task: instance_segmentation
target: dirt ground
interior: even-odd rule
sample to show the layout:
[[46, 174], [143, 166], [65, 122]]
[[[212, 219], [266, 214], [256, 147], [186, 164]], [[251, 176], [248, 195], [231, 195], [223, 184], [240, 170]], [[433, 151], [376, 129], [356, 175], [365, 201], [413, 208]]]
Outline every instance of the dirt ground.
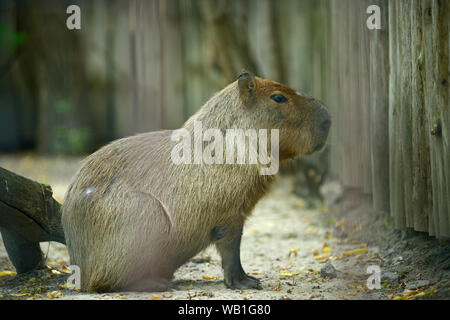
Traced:
[[[42, 243], [41, 247], [47, 258], [48, 268], [23, 275], [16, 275], [0, 240], [0, 299], [156, 299], [313, 299], [450, 299], [450, 241], [437, 240], [415, 232], [394, 230], [391, 219], [372, 212], [367, 204], [369, 199], [350, 193], [335, 205], [314, 209], [306, 209], [304, 200], [294, 194], [294, 182], [292, 177], [284, 176], [279, 178], [268, 195], [259, 202], [245, 227], [241, 250], [242, 263], [246, 272], [261, 280], [264, 290], [230, 290], [225, 287], [219, 257], [215, 249], [211, 246], [176, 271], [173, 282], [177, 288], [167, 292], [147, 293], [126, 292], [102, 294], [84, 294], [67, 287], [66, 280], [69, 275], [63, 271], [70, 263], [66, 247], [57, 243]], [[49, 184], [53, 187], [55, 198], [61, 201], [70, 178], [78, 167], [80, 158], [37, 158], [30, 155], [0, 156], [0, 166], [33, 179]], [[381, 280], [379, 289], [368, 289], [367, 282], [369, 276], [368, 267], [380, 269]]]

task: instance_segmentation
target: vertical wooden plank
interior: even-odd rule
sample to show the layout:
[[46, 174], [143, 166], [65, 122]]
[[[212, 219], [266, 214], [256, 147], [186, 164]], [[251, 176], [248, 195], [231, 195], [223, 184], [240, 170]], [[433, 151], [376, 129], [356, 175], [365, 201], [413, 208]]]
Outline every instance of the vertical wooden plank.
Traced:
[[134, 8], [134, 12], [136, 24], [135, 37], [135, 51], [133, 67], [135, 71], [135, 92], [136, 102], [134, 109], [133, 121], [135, 126], [135, 132], [141, 132], [157, 130], [162, 128], [163, 120], [163, 84], [162, 71], [163, 73], [161, 22], [159, 0], [142, 1], [144, 0], [137, 0]]
[[435, 133], [432, 137], [432, 143], [434, 147], [436, 169], [437, 175], [437, 195], [439, 218], [439, 235], [445, 237], [450, 236], [450, 221], [449, 217], [450, 205], [449, 201], [450, 187], [449, 183], [450, 167], [450, 158], [448, 138], [449, 83], [448, 85], [449, 77], [448, 69], [449, 61], [449, 54], [448, 23], [450, 6], [448, 1], [433, 1], [431, 8], [432, 10], [432, 23], [433, 57], [434, 63], [431, 78], [433, 87], [430, 92], [433, 96], [434, 102], [432, 108], [433, 112], [433, 116], [428, 119], [432, 121], [433, 128], [436, 128]]
[[114, 23], [116, 27], [114, 33], [115, 41], [114, 41], [112, 57], [115, 70], [112, 75], [114, 84], [114, 110], [115, 114], [114, 125], [114, 134], [116, 138], [132, 135], [136, 133], [134, 123], [134, 112], [137, 102], [134, 98], [136, 91], [136, 78], [132, 67], [135, 56], [135, 41], [136, 31], [135, 22], [136, 16], [135, 1], [126, 2], [118, 1], [115, 8], [117, 10]]
[[412, 158], [411, 117], [411, 84], [412, 80], [411, 73], [411, 2], [407, 0], [398, 1], [400, 15], [398, 15], [399, 23], [399, 54], [400, 76], [400, 81], [399, 122], [399, 138], [402, 162], [400, 163], [402, 172], [402, 179], [397, 181], [397, 187], [402, 189], [403, 199], [398, 199], [403, 202], [403, 208], [406, 219], [406, 226], [409, 227], [414, 224], [412, 212], [412, 169], [411, 162]]
[[412, 83], [411, 97], [412, 109], [412, 170], [412, 211], [414, 223], [412, 226], [418, 231], [429, 231], [428, 220], [429, 211], [432, 204], [430, 201], [431, 193], [429, 177], [430, 173], [429, 157], [428, 134], [424, 105], [423, 68], [423, 54], [422, 17], [422, 4], [421, 0], [414, 0], [411, 5], [412, 12], [411, 19], [411, 61]]
[[342, 23], [345, 23], [341, 18], [341, 13], [339, 5], [336, 1], [332, 0], [329, 6], [330, 24], [330, 39], [331, 43], [329, 56], [330, 62], [330, 70], [328, 84], [330, 91], [328, 101], [330, 114], [332, 119], [332, 125], [330, 129], [330, 173], [333, 178], [340, 178], [340, 174], [342, 171], [342, 147], [341, 130], [339, 112], [341, 88], [342, 84], [339, 80], [339, 78], [343, 71], [341, 63], [338, 63], [342, 44], [339, 34], [342, 30]]
[[184, 110], [184, 117], [186, 119], [197, 111], [208, 98], [208, 93], [204, 85], [206, 74], [204, 68], [204, 61], [202, 49], [202, 37], [200, 15], [197, 1], [193, 0], [184, 0], [180, 2], [183, 17], [181, 34], [182, 32], [183, 60], [183, 72]]
[[[277, 11], [283, 11], [283, 3], [277, 4], [270, 0], [257, 0], [248, 2], [252, 9], [249, 18], [249, 43], [262, 76], [268, 78], [281, 82], [285, 82], [284, 71], [283, 65], [282, 52], [286, 44], [292, 44], [296, 43], [295, 34], [289, 33], [277, 33], [278, 22], [287, 21], [292, 23], [292, 20], [277, 19]], [[297, 53], [301, 54], [302, 50]], [[305, 30], [307, 33], [309, 30]], [[293, 61], [291, 59], [287, 61]]]
[[162, 109], [162, 120], [161, 127], [167, 129], [172, 129], [179, 128], [183, 123], [184, 114], [183, 101], [183, 77], [182, 58], [183, 54], [182, 47], [181, 19], [179, 1], [176, 0], [160, 1], [160, 5], [158, 14], [160, 18], [161, 24], [160, 36], [161, 38], [161, 54], [160, 58], [162, 63], [162, 69], [161, 73], [163, 94]]
[[382, 17], [381, 21], [382, 25], [380, 30], [373, 30], [370, 45], [370, 62], [371, 120], [371, 135], [372, 193], [373, 205], [374, 209], [385, 213], [389, 212], [390, 201], [389, 194], [389, 80], [389, 38], [388, 15], [388, 0], [379, 0], [374, 3], [380, 7]]
[[389, 61], [390, 65], [389, 82], [389, 169], [390, 177], [389, 181], [390, 197], [390, 211], [394, 218], [395, 228], [403, 228], [405, 224], [403, 193], [403, 173], [401, 169], [402, 158], [399, 148], [400, 144], [399, 137], [399, 118], [400, 114], [399, 107], [399, 87], [400, 79], [399, 42], [401, 38], [399, 34], [399, 17], [401, 14], [399, 7], [399, 2], [395, 1], [389, 1]]
[[[424, 48], [425, 70], [425, 106], [427, 123], [432, 127], [440, 117], [438, 109], [436, 105], [438, 102], [438, 79], [439, 55], [436, 49], [438, 48], [437, 41], [437, 26], [436, 24], [439, 11], [434, 2], [430, 0], [424, 0], [423, 5], [423, 12]], [[440, 162], [439, 145], [439, 136], [435, 135], [429, 135], [430, 156], [431, 170], [432, 200], [432, 221], [434, 224], [434, 230], [437, 237], [441, 237], [445, 221], [441, 221], [443, 206], [442, 199], [442, 176], [444, 172]]]
[[373, 2], [366, 1], [359, 1], [358, 11], [356, 17], [356, 23], [358, 24], [359, 36], [358, 75], [358, 92], [360, 96], [360, 100], [358, 108], [361, 110], [360, 115], [360, 131], [355, 133], [360, 137], [360, 141], [361, 149], [358, 160], [362, 163], [361, 188], [362, 193], [372, 194], [372, 180], [371, 157], [371, 137], [372, 133], [371, 124], [370, 85], [370, 61], [369, 38], [371, 30], [366, 27], [366, 18], [367, 20], [366, 8]]

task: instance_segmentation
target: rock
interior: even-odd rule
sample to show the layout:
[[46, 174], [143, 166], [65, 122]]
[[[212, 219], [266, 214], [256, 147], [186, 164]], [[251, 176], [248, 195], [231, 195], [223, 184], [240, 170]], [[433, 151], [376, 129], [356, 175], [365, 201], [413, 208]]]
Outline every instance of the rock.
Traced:
[[322, 277], [334, 278], [337, 277], [337, 272], [333, 265], [329, 262], [328, 262], [321, 268], [320, 272]]
[[399, 278], [400, 277], [396, 274], [392, 272], [383, 272], [381, 278], [381, 282], [383, 283], [387, 281], [389, 283], [394, 283], [398, 282]]
[[417, 280], [419, 281], [415, 281], [407, 283], [405, 289], [412, 290], [414, 290], [420, 288], [425, 287], [430, 285], [430, 281], [426, 280]]
[[329, 181], [323, 184], [320, 188], [320, 192], [326, 201], [328, 205], [328, 206], [332, 206], [341, 200], [343, 196], [344, 190], [342, 186], [338, 181], [334, 180], [335, 181]]

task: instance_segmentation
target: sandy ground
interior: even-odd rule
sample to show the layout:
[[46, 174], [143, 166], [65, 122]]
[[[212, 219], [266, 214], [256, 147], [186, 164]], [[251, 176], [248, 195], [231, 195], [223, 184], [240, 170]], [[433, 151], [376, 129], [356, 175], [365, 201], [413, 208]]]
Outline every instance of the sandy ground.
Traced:
[[[394, 231], [388, 218], [369, 214], [363, 200], [343, 201], [333, 208], [306, 209], [304, 201], [293, 193], [294, 182], [292, 177], [280, 177], [267, 196], [259, 202], [245, 227], [241, 250], [242, 263], [246, 272], [261, 280], [264, 290], [230, 290], [225, 287], [218, 254], [213, 247], [208, 248], [176, 271], [173, 282], [176, 288], [166, 292], [148, 293], [125, 292], [102, 294], [84, 294], [69, 288], [65, 285], [68, 274], [64, 273], [65, 267], [70, 264], [65, 246], [57, 243], [41, 243], [42, 251], [47, 255], [48, 269], [17, 276], [8, 259], [2, 242], [0, 242], [0, 276], [0, 299], [205, 299], [397, 299], [402, 298], [427, 299], [431, 298], [448, 299], [450, 295], [450, 247], [448, 242], [431, 239], [417, 234]], [[55, 159], [39, 158], [24, 155], [0, 157], [0, 166], [52, 186], [57, 199], [62, 200], [68, 181], [78, 167], [80, 159]], [[367, 280], [371, 274], [367, 273], [369, 266], [379, 267], [381, 272], [381, 288], [370, 290], [367, 285]], [[331, 274], [324, 273], [332, 264]]]

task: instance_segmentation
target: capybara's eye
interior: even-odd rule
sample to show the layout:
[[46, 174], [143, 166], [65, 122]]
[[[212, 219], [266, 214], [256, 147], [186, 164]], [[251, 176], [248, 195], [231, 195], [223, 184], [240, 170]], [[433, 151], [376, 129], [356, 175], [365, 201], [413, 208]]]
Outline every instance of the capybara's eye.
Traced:
[[271, 99], [278, 103], [283, 103], [288, 102], [287, 98], [280, 94], [275, 94], [271, 96]]

